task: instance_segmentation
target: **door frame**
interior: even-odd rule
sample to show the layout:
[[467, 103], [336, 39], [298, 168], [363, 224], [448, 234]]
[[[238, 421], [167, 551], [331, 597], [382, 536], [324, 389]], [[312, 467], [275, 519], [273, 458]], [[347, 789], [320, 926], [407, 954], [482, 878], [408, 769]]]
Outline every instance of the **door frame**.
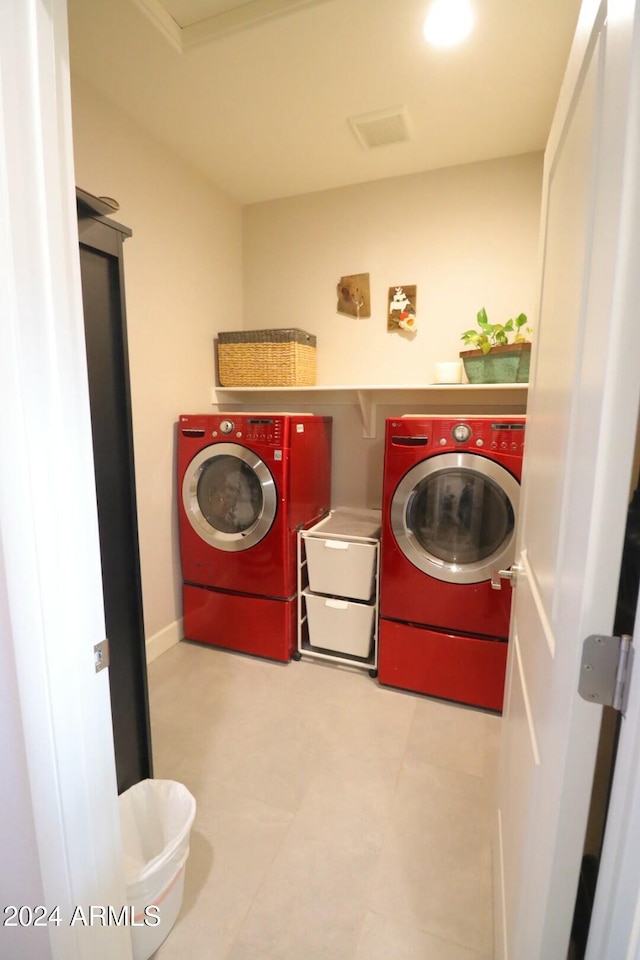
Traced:
[[[123, 246], [132, 230], [107, 217], [98, 216], [87, 204], [85, 191], [76, 191], [78, 203], [78, 222], [85, 336], [95, 469], [95, 482], [102, 564], [102, 578], [106, 625], [109, 638], [110, 688], [118, 790], [120, 794], [141, 780], [153, 777], [152, 750], [139, 546], [123, 259]], [[105, 283], [96, 295], [95, 281]]]
[[[94, 646], [105, 637], [83, 321], [74, 180], [66, 0], [4, 0], [0, 7], [0, 254], [6, 275], [0, 285], [1, 332], [0, 371], [4, 388], [0, 417], [0, 441], [5, 455], [0, 465], [1, 633], [4, 657], [14, 661], [9, 682], [14, 706], [13, 727], [22, 733], [13, 750], [25, 772], [25, 794], [30, 805], [16, 821], [17, 829], [30, 829], [30, 880], [22, 889], [28, 903], [59, 908], [58, 921], [47, 924], [48, 956], [60, 960], [131, 959], [130, 931], [124, 926], [70, 925], [75, 906], [126, 904], [122, 861], [107, 669], [96, 674]], [[16, 788], [10, 776], [4, 786], [10, 811], [16, 807]], [[27, 942], [15, 939], [16, 956]]]
[[[623, 960], [640, 960], [640, 817], [637, 813], [640, 809], [640, 663], [636, 662], [631, 677], [628, 711], [622, 721], [610, 801], [605, 829], [604, 841], [586, 953], [586, 960], [601, 960], [604, 956]], [[640, 647], [640, 618], [636, 617], [634, 635], [635, 659]]]

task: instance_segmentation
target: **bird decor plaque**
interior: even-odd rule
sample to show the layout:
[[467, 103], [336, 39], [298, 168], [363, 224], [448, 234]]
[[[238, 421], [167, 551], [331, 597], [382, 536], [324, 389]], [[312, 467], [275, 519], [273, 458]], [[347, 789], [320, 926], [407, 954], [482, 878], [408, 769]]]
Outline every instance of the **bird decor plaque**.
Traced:
[[417, 289], [416, 284], [390, 287], [388, 292], [387, 327], [388, 331], [398, 331], [415, 332], [417, 328], [416, 311], [416, 305]]

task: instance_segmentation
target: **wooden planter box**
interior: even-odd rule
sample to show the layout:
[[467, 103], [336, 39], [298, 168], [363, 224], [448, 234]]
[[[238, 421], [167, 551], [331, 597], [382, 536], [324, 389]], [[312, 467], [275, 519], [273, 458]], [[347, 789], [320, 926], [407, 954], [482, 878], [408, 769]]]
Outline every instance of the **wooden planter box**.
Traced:
[[531, 342], [497, 346], [492, 348], [489, 353], [485, 354], [479, 349], [469, 350], [460, 352], [460, 356], [463, 361], [466, 375], [470, 383], [474, 384], [489, 383], [526, 383], [529, 379], [531, 348]]

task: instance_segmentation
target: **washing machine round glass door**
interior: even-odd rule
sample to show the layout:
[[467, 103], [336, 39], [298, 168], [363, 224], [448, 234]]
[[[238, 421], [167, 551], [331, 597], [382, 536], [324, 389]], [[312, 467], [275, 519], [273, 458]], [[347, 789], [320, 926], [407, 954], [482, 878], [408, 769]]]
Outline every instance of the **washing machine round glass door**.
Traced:
[[218, 443], [205, 448], [196, 455], [188, 466], [183, 479], [182, 492], [183, 507], [191, 526], [207, 544], [224, 551], [240, 551], [248, 549], [262, 540], [272, 526], [277, 510], [277, 492], [272, 474], [262, 459], [251, 450], [234, 443]]
[[399, 547], [407, 558], [422, 571], [437, 579], [448, 582], [466, 584], [490, 579], [493, 571], [509, 566], [514, 560], [514, 539], [520, 488], [517, 480], [503, 467], [487, 458], [465, 453], [447, 453], [430, 458], [412, 467], [398, 484], [391, 503], [391, 526]]

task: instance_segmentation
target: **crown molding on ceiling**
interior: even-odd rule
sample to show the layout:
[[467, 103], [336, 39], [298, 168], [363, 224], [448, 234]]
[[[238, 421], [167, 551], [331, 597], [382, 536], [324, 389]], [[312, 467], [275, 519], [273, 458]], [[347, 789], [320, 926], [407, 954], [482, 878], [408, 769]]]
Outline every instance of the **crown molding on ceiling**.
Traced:
[[239, 3], [236, 7], [189, 25], [181, 26], [168, 11], [160, 0], [132, 0], [136, 5], [149, 19], [178, 52], [182, 53], [190, 49], [265, 20], [280, 16], [299, 8], [318, 4], [327, 0], [251, 0]]
[[177, 52], [182, 53], [184, 49], [182, 39], [182, 29], [174, 19], [170, 15], [158, 0], [132, 0], [135, 4], [148, 18], [159, 31], [171, 44]]

